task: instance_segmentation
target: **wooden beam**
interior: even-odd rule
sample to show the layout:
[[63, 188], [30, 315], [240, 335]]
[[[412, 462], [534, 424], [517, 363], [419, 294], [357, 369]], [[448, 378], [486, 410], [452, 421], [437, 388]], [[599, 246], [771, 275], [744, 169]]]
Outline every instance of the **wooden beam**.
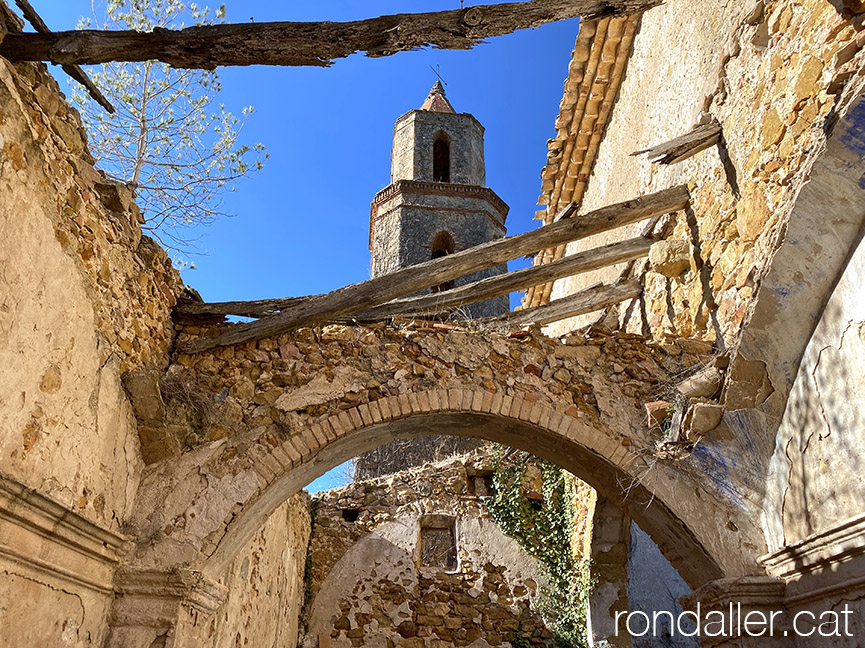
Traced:
[[392, 15], [352, 22], [275, 22], [197, 26], [178, 30], [156, 29], [152, 32], [79, 30], [42, 34], [9, 34], [0, 47], [0, 54], [11, 61], [38, 60], [67, 64], [97, 64], [112, 61], [135, 61], [158, 60], [176, 67], [212, 69], [218, 66], [249, 65], [328, 66], [335, 60], [362, 50], [370, 56], [386, 56], [427, 46], [443, 49], [469, 49], [484, 39], [577, 16], [589, 19], [640, 12], [660, 4], [662, 0], [532, 0], [429, 13]]
[[186, 315], [232, 315], [250, 317], [262, 317], [274, 315], [305, 300], [321, 295], [306, 296], [248, 301], [234, 301], [209, 303], [195, 302], [188, 302], [177, 305], [173, 311]]
[[348, 316], [344, 319], [362, 321], [376, 321], [390, 317], [419, 317], [428, 316], [493, 297], [622, 262], [646, 256], [654, 240], [642, 237], [638, 237], [570, 255], [550, 264], [531, 267], [484, 279], [440, 293], [429, 294], [392, 301]]
[[602, 208], [574, 218], [566, 218], [577, 208], [573, 204], [566, 207], [560, 220], [527, 233], [499, 239], [433, 260], [401, 269], [389, 274], [307, 299], [275, 316], [235, 326], [215, 338], [199, 339], [180, 345], [179, 351], [193, 353], [220, 346], [228, 346], [280, 334], [289, 330], [333, 320], [339, 317], [378, 305], [473, 272], [485, 269], [544, 248], [580, 239], [654, 216], [683, 209], [691, 199], [686, 186], [676, 186], [652, 194]]
[[[419, 317], [437, 313], [543, 283], [646, 256], [654, 240], [646, 237], [639, 237], [574, 254], [551, 264], [532, 267], [488, 278], [446, 291], [395, 300], [339, 319], [362, 321], [376, 321], [391, 317]], [[177, 305], [174, 311], [186, 315], [230, 315], [252, 317], [263, 317], [270, 316], [318, 295], [311, 296], [249, 301], [239, 301], [208, 303], [192, 302]]]
[[513, 329], [535, 324], [542, 325], [593, 312], [620, 302], [637, 297], [642, 293], [642, 284], [637, 280], [632, 280], [616, 285], [600, 285], [590, 287], [543, 305], [510, 313], [504, 316], [479, 320], [482, 326], [494, 329]]
[[[61, 66], [68, 75], [82, 85], [88, 92], [93, 99], [107, 111], [112, 114], [115, 112], [115, 108], [88, 76], [79, 65], [73, 64], [65, 64]], [[27, 0], [15, 0], [16, 4], [21, 10], [25, 17], [37, 31], [42, 34], [51, 34], [51, 31], [46, 24]], [[0, 37], [0, 45], [2, 45], [2, 37]]]
[[661, 164], [669, 165], [680, 162], [718, 143], [721, 135], [721, 126], [715, 119], [708, 123], [699, 125], [687, 133], [672, 140], [657, 145], [650, 148], [634, 152], [631, 156], [644, 155], [649, 159]]

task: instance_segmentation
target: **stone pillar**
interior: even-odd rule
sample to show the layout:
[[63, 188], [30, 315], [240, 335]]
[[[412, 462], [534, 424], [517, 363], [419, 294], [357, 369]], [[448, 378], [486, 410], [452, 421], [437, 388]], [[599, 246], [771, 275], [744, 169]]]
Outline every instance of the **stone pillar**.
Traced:
[[798, 645], [790, 624], [790, 615], [785, 605], [785, 583], [780, 579], [764, 576], [753, 576], [734, 579], [722, 579], [708, 583], [691, 594], [680, 599], [684, 609], [700, 618], [699, 644], [705, 648], [787, 648]]
[[127, 569], [118, 573], [115, 580], [116, 595], [112, 610], [106, 648], [188, 648], [209, 646], [212, 642], [216, 613], [226, 600], [227, 588], [195, 571], [181, 570], [167, 572]]
[[589, 598], [588, 629], [590, 640], [593, 646], [603, 640], [615, 648], [630, 648], [632, 644], [631, 639], [622, 627], [616, 636], [615, 618], [617, 612], [627, 613], [629, 609], [627, 589], [628, 583], [628, 561], [631, 519], [599, 493], [593, 519], [591, 548], [592, 574], [595, 585]]

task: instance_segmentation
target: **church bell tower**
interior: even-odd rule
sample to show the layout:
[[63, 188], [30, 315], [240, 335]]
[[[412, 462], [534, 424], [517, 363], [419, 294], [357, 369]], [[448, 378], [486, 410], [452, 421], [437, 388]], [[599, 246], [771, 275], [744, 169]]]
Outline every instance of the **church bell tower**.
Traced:
[[[448, 100], [441, 82], [437, 81], [419, 110], [413, 110], [400, 117], [395, 123], [391, 161], [391, 184], [376, 195], [372, 203], [370, 221], [370, 250], [372, 254], [372, 276], [376, 277], [412, 265], [469, 248], [504, 236], [508, 206], [485, 183], [483, 127], [471, 114], [456, 112]], [[463, 315], [473, 318], [501, 315], [509, 310], [508, 297], [504, 295], [464, 307]], [[505, 264], [432, 288], [438, 291], [506, 272]]]
[[[395, 122], [391, 162], [391, 184], [376, 195], [371, 206], [369, 245], [372, 256], [372, 276], [377, 277], [405, 267], [466, 249], [505, 236], [505, 221], [509, 208], [485, 183], [483, 127], [471, 114], [456, 112], [446, 97], [442, 84], [437, 81], [419, 110], [411, 110]], [[395, 441], [360, 455], [354, 460], [355, 479], [366, 479], [393, 473], [411, 467], [425, 464], [474, 449], [480, 444], [477, 440], [461, 437], [433, 437], [429, 436]], [[501, 315], [509, 310], [508, 296], [504, 295], [464, 306], [455, 318], [480, 318]], [[506, 272], [506, 264], [452, 280], [430, 290], [440, 291]]]

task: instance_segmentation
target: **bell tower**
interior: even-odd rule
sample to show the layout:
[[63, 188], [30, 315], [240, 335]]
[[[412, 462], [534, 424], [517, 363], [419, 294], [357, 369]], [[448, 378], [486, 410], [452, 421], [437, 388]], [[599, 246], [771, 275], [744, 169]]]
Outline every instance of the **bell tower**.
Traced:
[[[491, 241], [506, 234], [505, 221], [509, 208], [493, 191], [485, 186], [484, 127], [470, 114], [456, 112], [447, 98], [441, 82], [437, 81], [419, 110], [411, 110], [397, 120], [394, 129], [391, 163], [391, 184], [376, 195], [371, 205], [369, 245], [372, 256], [372, 277]], [[465, 316], [479, 318], [504, 314], [510, 308], [505, 295], [465, 306]], [[431, 289], [442, 290], [506, 272], [506, 265], [500, 265]]]
[[[380, 276], [404, 267], [456, 252], [505, 236], [505, 221], [509, 208], [485, 183], [483, 127], [471, 114], [456, 112], [446, 97], [442, 83], [436, 82], [420, 109], [408, 112], [395, 122], [391, 160], [391, 184], [376, 195], [371, 205], [369, 244], [372, 255], [372, 277]], [[355, 479], [364, 479], [381, 476], [471, 450], [481, 445], [477, 440], [461, 437], [436, 437], [428, 436], [395, 441], [360, 455], [354, 461]], [[504, 314], [509, 310], [508, 296], [504, 295], [465, 306], [458, 315], [477, 319]], [[440, 291], [506, 272], [503, 264], [430, 289]]]

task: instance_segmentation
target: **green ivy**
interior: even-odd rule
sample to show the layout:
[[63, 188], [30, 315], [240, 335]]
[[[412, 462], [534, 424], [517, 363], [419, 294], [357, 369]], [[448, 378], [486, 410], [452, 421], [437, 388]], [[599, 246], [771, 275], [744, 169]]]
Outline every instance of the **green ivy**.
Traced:
[[[575, 512], [565, 471], [553, 464], [522, 452], [506, 457], [500, 453], [493, 479], [493, 493], [487, 500], [487, 506], [494, 520], [506, 534], [516, 539], [523, 549], [538, 560], [549, 584], [541, 590], [534, 603], [535, 609], [551, 623], [556, 645], [565, 648], [583, 648], [588, 646], [586, 614], [590, 584], [589, 561], [578, 561], [573, 558], [571, 539], [575, 521]], [[528, 465], [536, 465], [542, 472], [543, 502], [528, 500], [522, 489], [523, 478]]]

